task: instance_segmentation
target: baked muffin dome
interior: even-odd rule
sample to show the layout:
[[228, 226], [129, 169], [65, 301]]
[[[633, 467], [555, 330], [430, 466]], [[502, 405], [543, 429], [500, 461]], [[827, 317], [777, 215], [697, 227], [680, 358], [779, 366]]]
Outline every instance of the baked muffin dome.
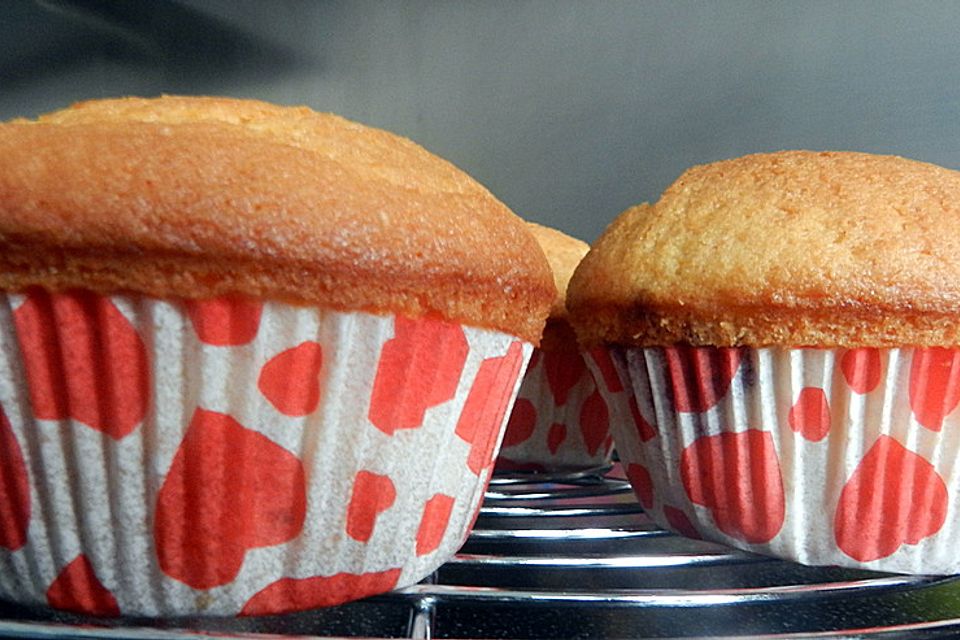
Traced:
[[666, 190], [658, 202], [628, 209], [608, 228], [574, 274], [567, 294], [571, 320], [582, 342], [648, 346], [680, 343], [723, 346], [960, 346], [960, 172], [904, 158], [849, 152], [786, 151], [748, 156], [691, 168]]
[[567, 320], [565, 293], [569, 279], [579, 262], [589, 249], [587, 244], [560, 231], [532, 223], [527, 224], [543, 250], [552, 268], [558, 293], [549, 317], [538, 349], [534, 350], [530, 363], [525, 372], [503, 440], [497, 468], [506, 471], [566, 472], [600, 468], [610, 464], [612, 451], [610, 408], [604, 403], [573, 330]]
[[536, 342], [555, 294], [549, 267], [523, 222], [476, 182], [445, 161], [398, 136], [304, 108], [279, 107], [256, 101], [195, 97], [90, 101], [33, 121], [19, 120], [0, 125], [0, 289], [19, 290], [35, 284], [54, 290], [80, 287], [98, 292], [130, 291], [157, 297], [207, 298], [232, 293], [339, 309], [422, 316], [433, 314], [474, 326], [498, 329]]
[[557, 294], [550, 312], [550, 319], [561, 319], [567, 317], [566, 300], [566, 290], [571, 277], [579, 263], [589, 250], [589, 245], [581, 240], [570, 236], [558, 230], [531, 222], [527, 222], [528, 228], [544, 252], [553, 274]]

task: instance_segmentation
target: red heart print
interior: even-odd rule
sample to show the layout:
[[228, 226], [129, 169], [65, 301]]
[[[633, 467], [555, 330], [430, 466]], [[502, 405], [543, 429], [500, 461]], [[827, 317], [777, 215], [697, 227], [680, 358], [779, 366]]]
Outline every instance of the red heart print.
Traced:
[[739, 366], [741, 358], [741, 350], [736, 348], [697, 347], [682, 345], [664, 348], [675, 410], [679, 412], [692, 412], [701, 413], [715, 406], [726, 394]]
[[788, 424], [792, 430], [811, 442], [818, 442], [828, 435], [831, 424], [830, 409], [826, 394], [823, 389], [815, 387], [805, 387], [800, 391], [797, 401], [788, 412]]
[[880, 382], [882, 374], [882, 364], [879, 350], [874, 348], [859, 348], [846, 351], [841, 359], [841, 371], [849, 387], [858, 394], [867, 394], [874, 390]]
[[455, 500], [452, 496], [441, 494], [435, 494], [426, 502], [416, 537], [416, 553], [418, 557], [426, 555], [434, 551], [439, 547], [448, 526]]
[[384, 571], [359, 574], [341, 573], [327, 577], [320, 576], [307, 578], [283, 578], [269, 585], [253, 596], [245, 605], [239, 615], [245, 617], [278, 614], [337, 605], [394, 589], [401, 575], [401, 568]]
[[905, 448], [893, 438], [882, 435], [869, 450], [842, 489], [834, 521], [836, 544], [845, 554], [858, 561], [866, 562], [890, 556], [903, 544], [915, 544], [941, 530], [946, 517], [948, 497], [945, 483], [928, 461]]
[[525, 398], [518, 398], [515, 403], [508, 422], [502, 445], [504, 447], [510, 447], [524, 442], [530, 438], [534, 431], [537, 420], [537, 412], [533, 403], [529, 400]]
[[909, 399], [911, 408], [918, 422], [927, 429], [940, 432], [944, 418], [955, 409], [960, 399], [960, 349], [935, 348], [914, 349], [909, 385]]
[[552, 455], [556, 453], [561, 445], [565, 440], [567, 435], [567, 429], [565, 425], [561, 423], [553, 423], [550, 427], [547, 436], [547, 441], [548, 449]]
[[197, 408], [158, 495], [154, 523], [154, 537], [160, 567], [165, 574], [196, 589], [206, 589], [226, 584], [236, 578], [248, 549], [279, 544], [295, 538], [303, 528], [306, 506], [305, 473], [299, 459], [261, 434], [245, 427], [228, 415]]
[[26, 300], [13, 314], [25, 370], [34, 417], [44, 420], [62, 420], [71, 418], [118, 440], [131, 433], [146, 415], [150, 392], [147, 354], [143, 341], [137, 331], [108, 298], [85, 291], [75, 291], [49, 294], [36, 288], [29, 290]]
[[685, 537], [695, 539], [702, 539], [702, 537], [694, 525], [684, 511], [670, 505], [665, 505], [663, 509], [663, 514], [671, 529]]
[[14, 552], [26, 543], [31, 514], [31, 506], [30, 483], [26, 464], [20, 447], [5, 412], [0, 406], [0, 546]]
[[374, 383], [368, 415], [370, 423], [390, 436], [397, 430], [417, 428], [422, 424], [426, 410], [453, 398], [465, 364], [469, 348], [461, 326], [432, 318], [410, 319], [397, 316], [394, 322], [395, 335], [383, 346]]
[[322, 348], [320, 344], [310, 341], [305, 341], [297, 346], [286, 350], [272, 357], [262, 368], [258, 381], [258, 388], [271, 404], [282, 414], [295, 417], [309, 415], [317, 409], [321, 395], [319, 377], [322, 365]]
[[609, 432], [609, 413], [606, 403], [597, 388], [584, 401], [579, 416], [579, 426], [587, 450], [590, 455], [595, 455], [603, 443]]
[[624, 387], [612, 359], [611, 353], [607, 348], [601, 347], [595, 347], [589, 351], [590, 355], [597, 367], [601, 371], [601, 376], [608, 391], [612, 393], [618, 393], [623, 391]]
[[650, 422], [645, 419], [639, 409], [635, 396], [630, 396], [628, 403], [631, 414], [635, 424], [641, 441], [646, 442], [652, 439], [658, 435], [658, 431]]
[[505, 356], [489, 358], [483, 360], [466, 400], [455, 430], [455, 434], [470, 445], [467, 466], [476, 475], [491, 464], [493, 455], [507, 409], [513, 397], [513, 392], [523, 364], [523, 350], [520, 342], [512, 342]]
[[92, 564], [86, 556], [81, 554], [66, 566], [48, 588], [46, 594], [47, 604], [56, 609], [97, 616], [119, 616], [121, 612], [114, 596], [97, 578]]
[[558, 350], [543, 352], [543, 363], [544, 371], [556, 405], [561, 406], [566, 404], [570, 391], [586, 373], [586, 366], [580, 353], [576, 351], [569, 351]]
[[189, 300], [185, 302], [186, 311], [201, 342], [215, 346], [237, 346], [249, 343], [256, 337], [260, 324], [263, 306], [262, 302], [238, 295], [230, 295], [211, 299], [197, 300]]
[[394, 484], [388, 476], [362, 470], [356, 474], [352, 493], [347, 512], [346, 531], [350, 537], [361, 542], [368, 542], [373, 533], [376, 523], [377, 517], [392, 506], [396, 498], [396, 492]]
[[626, 473], [632, 487], [641, 505], [648, 510], [653, 508], [654, 500], [654, 488], [652, 478], [647, 468], [639, 464], [629, 464], [626, 469]]
[[681, 456], [681, 475], [682, 483], [690, 500], [709, 509], [718, 528], [727, 535], [749, 543], [769, 542], [782, 528], [785, 515], [785, 500], [779, 461], [771, 435], [761, 430], [752, 429], [737, 433], [725, 432], [717, 435], [700, 437], [684, 449]]

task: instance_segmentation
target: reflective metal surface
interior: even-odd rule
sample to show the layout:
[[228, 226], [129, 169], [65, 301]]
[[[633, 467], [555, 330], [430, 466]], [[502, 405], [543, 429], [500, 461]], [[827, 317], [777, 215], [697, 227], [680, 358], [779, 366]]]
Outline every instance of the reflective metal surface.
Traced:
[[960, 636], [960, 578], [898, 576], [827, 567], [813, 568], [734, 551], [713, 544], [684, 539], [658, 529], [643, 513], [624, 480], [612, 471], [561, 476], [504, 476], [493, 479], [475, 531], [459, 555], [422, 584], [340, 607], [261, 619], [227, 620], [200, 619], [99, 621], [0, 604], [0, 636], [22, 638], [175, 638], [252, 635], [447, 638], [697, 637], [742, 636], [769, 638], [825, 637], [932, 638]]

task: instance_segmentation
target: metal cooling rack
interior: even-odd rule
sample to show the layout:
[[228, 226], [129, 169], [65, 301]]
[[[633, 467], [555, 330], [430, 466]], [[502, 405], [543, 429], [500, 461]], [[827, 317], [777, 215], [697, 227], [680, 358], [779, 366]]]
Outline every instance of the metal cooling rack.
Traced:
[[602, 470], [561, 476], [500, 475], [493, 480], [474, 532], [461, 552], [424, 583], [343, 606], [283, 616], [240, 620], [186, 619], [155, 621], [125, 619], [111, 623], [0, 604], [0, 636], [23, 638], [194, 638], [216, 636], [261, 637], [265, 634], [289, 636], [447, 638], [552, 638], [748, 636], [766, 638], [826, 637], [909, 638], [960, 637], [960, 577], [908, 577], [836, 568], [813, 568], [739, 552], [713, 544], [681, 538], [656, 528], [634, 499], [627, 483], [616, 471]]

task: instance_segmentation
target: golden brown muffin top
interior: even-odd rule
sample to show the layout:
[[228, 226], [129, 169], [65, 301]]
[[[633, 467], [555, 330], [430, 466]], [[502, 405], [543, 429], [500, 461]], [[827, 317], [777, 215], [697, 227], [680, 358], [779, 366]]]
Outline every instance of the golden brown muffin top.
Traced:
[[18, 120], [0, 125], [0, 288], [15, 290], [36, 284], [56, 289], [80, 287], [102, 292], [131, 291], [158, 297], [202, 298], [232, 293], [340, 309], [412, 315], [434, 314], [471, 325], [498, 329], [536, 342], [555, 294], [548, 266], [522, 221], [466, 174], [408, 140], [331, 115], [248, 100], [198, 97], [90, 101], [31, 121]]
[[567, 295], [571, 320], [582, 342], [589, 344], [604, 342], [632, 345], [692, 344], [730, 346], [847, 346], [960, 345], [960, 172], [908, 159], [849, 152], [789, 151], [754, 155], [691, 168], [666, 190], [657, 204], [629, 208], [610, 225], [575, 272]]
[[579, 263], [589, 250], [589, 245], [558, 230], [531, 222], [527, 222], [528, 228], [541, 247], [553, 272], [554, 282], [557, 292], [550, 314], [550, 319], [567, 318], [566, 302], [566, 291], [570, 278]]

